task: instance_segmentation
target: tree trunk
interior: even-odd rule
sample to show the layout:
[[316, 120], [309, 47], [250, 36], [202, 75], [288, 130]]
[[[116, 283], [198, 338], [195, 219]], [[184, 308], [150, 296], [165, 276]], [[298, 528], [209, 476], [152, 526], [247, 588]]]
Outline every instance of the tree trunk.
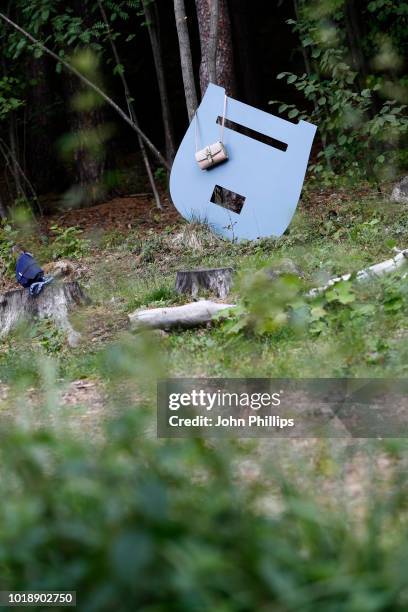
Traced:
[[[188, 328], [210, 323], [215, 314], [228, 308], [235, 308], [235, 304], [216, 303], [204, 300], [183, 305], [184, 306], [158, 308], [147, 310], [138, 310], [128, 315], [131, 325], [137, 329], [149, 328], [154, 329]], [[359, 271], [355, 276], [356, 281], [369, 280], [387, 274], [395, 272], [408, 265], [408, 248], [399, 252], [396, 248], [397, 252], [395, 257]], [[326, 285], [309, 290], [305, 297], [315, 298], [331, 287], [335, 286], [339, 281], [349, 281], [352, 277], [351, 273], [331, 279]], [[403, 278], [408, 277], [408, 272], [404, 272]]]
[[[231, 27], [227, 3], [227, 0], [218, 0], [215, 5], [213, 0], [196, 0], [196, 6], [199, 28], [201, 52], [200, 79], [201, 94], [204, 95], [210, 81], [225, 88], [227, 95], [234, 96], [236, 88], [234, 69]], [[216, 60], [215, 81], [211, 81], [210, 74], [213, 60], [214, 46], [214, 29], [211, 28], [211, 18], [215, 16], [215, 12], [218, 7], [218, 12]]]
[[[160, 209], [162, 209], [159, 195], [154, 178], [144, 142], [138, 133], [137, 137], [146, 170], [152, 190], [156, 205]], [[124, 90], [124, 94], [128, 110], [129, 116], [135, 125], [139, 125], [126, 77], [123, 69], [118, 71]], [[112, 35], [108, 19], [104, 8], [100, 0], [98, 0], [98, 4], [104, 23], [106, 27], [109, 40], [117, 68], [122, 65], [120, 59], [115, 41]]]
[[[5, 145], [8, 150], [7, 156], [3, 149], [2, 152], [14, 182], [14, 193], [11, 195], [13, 199], [16, 197], [24, 197], [25, 193], [22, 186], [19, 168], [19, 153], [16, 125], [15, 112], [10, 111], [8, 119], [8, 145]], [[4, 47], [5, 43], [3, 41], [2, 50], [2, 64], [3, 74], [6, 78], [8, 74], [8, 68], [4, 52]]]
[[[87, 91], [83, 84], [77, 82], [73, 75], [69, 75], [66, 81], [67, 92], [70, 97], [69, 102], [72, 109], [69, 116], [71, 132], [75, 145], [73, 153], [74, 163], [74, 176], [78, 194], [75, 193], [75, 203], [82, 204], [92, 204], [101, 200], [103, 189], [103, 178], [106, 167], [106, 152], [103, 134], [105, 120], [103, 108], [99, 107], [100, 101], [95, 101], [94, 105], [85, 110], [72, 108], [74, 100], [80, 98], [82, 93]], [[84, 27], [90, 26], [94, 20], [87, 3], [80, 0], [73, 0], [71, 4], [74, 11], [82, 20]], [[92, 73], [93, 80], [98, 76], [97, 69], [91, 68], [87, 71]], [[83, 49], [74, 48], [74, 53], [82, 53]]]
[[389, 201], [404, 204], [408, 204], [408, 175], [404, 177], [394, 185]]
[[183, 80], [188, 117], [191, 123], [198, 104], [192, 61], [190, 41], [187, 23], [184, 0], [174, 0], [174, 10], [179, 43], [180, 56]]
[[[306, 73], [310, 77], [312, 73], [312, 68], [310, 60], [308, 53], [307, 48], [305, 48], [300, 37], [300, 46]], [[301, 20], [300, 19], [300, 12], [298, 0], [293, 0], [294, 10], [295, 16], [297, 21]], [[323, 131], [319, 131], [321, 142], [322, 142], [323, 150], [325, 150], [327, 146], [327, 140], [326, 135]], [[333, 173], [333, 167], [330, 158], [325, 158], [328, 169]], [[319, 112], [318, 107], [315, 99], [313, 103], [316, 116]]]
[[67, 70], [70, 75], [75, 75], [79, 80], [93, 91], [105, 101], [125, 122], [134, 131], [140, 136], [158, 160], [166, 169], [170, 170], [170, 166], [167, 161], [160, 152], [141, 129], [130, 118], [116, 102], [111, 98], [95, 83], [90, 80], [80, 71], [62, 57], [58, 55], [16, 23], [0, 12], [0, 19], [12, 27], [28, 40], [37, 48], [41, 50], [63, 66]]
[[2, 219], [6, 219], [7, 217], [7, 210], [3, 202], [3, 200], [1, 194], [0, 195], [0, 218]]
[[368, 74], [367, 63], [364, 56], [361, 45], [362, 34], [360, 30], [360, 26], [356, 7], [355, 0], [346, 0], [345, 6], [346, 28], [352, 60], [354, 70], [357, 72], [357, 77], [361, 90], [365, 85], [365, 81]]
[[[70, 134], [75, 143], [72, 155], [74, 163], [73, 168], [73, 180], [76, 188], [79, 188], [76, 197], [78, 204], [87, 205], [95, 203], [101, 199], [104, 171], [106, 167], [106, 154], [104, 142], [99, 132], [103, 126], [104, 122], [103, 114], [98, 107], [91, 110], [81, 111], [71, 110], [69, 114], [69, 120]], [[75, 77], [67, 75], [65, 82], [66, 95], [71, 100], [79, 93], [86, 90], [81, 83], [80, 85]], [[90, 145], [92, 139], [92, 147]]]
[[58, 162], [53, 151], [54, 144], [53, 123], [49, 110], [53, 101], [49, 85], [47, 57], [43, 55], [38, 58], [31, 57], [29, 61], [29, 71], [35, 85], [29, 88], [29, 97], [27, 119], [30, 130], [30, 137], [27, 144], [30, 173], [30, 179], [36, 191], [40, 194], [58, 189]]
[[195, 298], [201, 289], [214, 293], [219, 298], [224, 299], [229, 293], [232, 283], [232, 268], [215, 268], [213, 269], [205, 269], [178, 271], [176, 275], [175, 290], [181, 294], [188, 294]]
[[234, 60], [236, 71], [239, 76], [237, 89], [239, 98], [249, 104], [256, 106], [258, 105], [258, 97], [255, 66], [257, 61], [254, 57], [252, 34], [250, 26], [250, 18], [249, 11], [251, 10], [246, 0], [233, 0], [229, 2], [234, 55]]
[[10, 157], [10, 161], [12, 169], [13, 176], [15, 181], [16, 193], [17, 197], [25, 197], [25, 191], [23, 188], [19, 170], [19, 149], [17, 137], [16, 132], [17, 132], [16, 125], [15, 114], [11, 111], [9, 119], [9, 139]]
[[219, 0], [210, 0], [210, 6], [209, 29], [207, 54], [208, 60], [208, 73], [209, 81], [213, 83], [217, 83], [217, 68], [216, 64], [217, 58], [218, 36], [219, 8]]
[[172, 123], [168, 93], [163, 62], [161, 45], [159, 31], [159, 18], [156, 3], [152, 6], [149, 0], [142, 0], [143, 7], [147, 23], [152, 50], [160, 96], [161, 105], [166, 147], [166, 157], [170, 164], [174, 160], [175, 148]]

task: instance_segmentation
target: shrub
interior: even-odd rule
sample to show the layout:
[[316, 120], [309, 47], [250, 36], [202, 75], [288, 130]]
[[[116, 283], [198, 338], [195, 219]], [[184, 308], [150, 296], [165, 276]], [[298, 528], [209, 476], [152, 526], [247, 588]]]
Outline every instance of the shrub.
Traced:
[[357, 537], [350, 527], [354, 519], [341, 508], [324, 509], [310, 496], [293, 488], [283, 479], [275, 479], [275, 493], [281, 500], [279, 512], [265, 509], [265, 493], [270, 494], [271, 482], [251, 487], [237, 481], [232, 467], [243, 451], [229, 442], [220, 447], [195, 440], [157, 442], [146, 437], [145, 412], [139, 408], [109, 424], [105, 443], [95, 444], [45, 430], [2, 429], [0, 433], [0, 495], [0, 535], [2, 544], [0, 562], [2, 589], [25, 589], [76, 590], [79, 610], [154, 611], [223, 610], [245, 612], [256, 610], [302, 610], [306, 612], [407, 610], [407, 578], [403, 566], [408, 540], [405, 514], [408, 498], [401, 471], [389, 497], [380, 491], [372, 502]]
[[51, 228], [54, 238], [52, 246], [52, 254], [54, 259], [66, 257], [73, 258], [78, 258], [86, 254], [89, 249], [89, 241], [85, 239], [81, 238], [82, 230], [75, 227], [62, 228], [57, 225], [52, 225]]
[[[317, 125], [322, 147], [310, 167], [312, 175], [329, 183], [337, 179], [339, 173], [352, 180], [361, 179], [377, 180], [390, 178], [405, 161], [399, 150], [404, 151], [408, 128], [407, 106], [401, 102], [406, 96], [402, 94], [394, 100], [389, 90], [404, 92], [404, 84], [393, 83], [375, 74], [363, 76], [349, 64], [349, 52], [346, 31], [346, 2], [311, 3], [300, 0], [298, 20], [287, 21], [299, 35], [303, 51], [305, 70], [304, 74], [280, 73], [277, 78], [284, 79], [303, 96], [307, 110], [292, 104], [271, 101], [270, 104], [279, 104], [279, 113], [286, 113], [289, 119], [308, 120]], [[370, 2], [367, 18], [372, 28], [377, 22], [371, 13], [381, 13], [383, 3]], [[368, 40], [363, 41], [363, 46], [374, 54], [378, 42], [368, 35]]]

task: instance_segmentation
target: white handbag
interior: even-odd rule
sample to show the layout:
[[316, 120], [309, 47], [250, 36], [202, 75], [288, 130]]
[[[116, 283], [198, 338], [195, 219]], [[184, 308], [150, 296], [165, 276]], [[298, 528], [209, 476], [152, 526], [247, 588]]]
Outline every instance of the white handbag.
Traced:
[[228, 154], [223, 142], [224, 128], [226, 111], [227, 97], [225, 94], [224, 99], [224, 107], [221, 126], [220, 129], [220, 140], [199, 150], [198, 139], [198, 125], [197, 112], [195, 116], [195, 133], [196, 149], [195, 158], [199, 166], [203, 170], [207, 170], [219, 164], [228, 160]]

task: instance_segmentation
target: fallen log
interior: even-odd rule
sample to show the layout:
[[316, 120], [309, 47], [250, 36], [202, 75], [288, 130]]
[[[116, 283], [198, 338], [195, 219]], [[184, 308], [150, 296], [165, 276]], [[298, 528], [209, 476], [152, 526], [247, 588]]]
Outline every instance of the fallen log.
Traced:
[[193, 327], [209, 323], [212, 319], [214, 315], [221, 311], [234, 306], [229, 304], [220, 303], [204, 300], [174, 307], [167, 307], [136, 311], [128, 315], [131, 325], [135, 328], [168, 329], [176, 327], [185, 328]]
[[196, 298], [200, 289], [207, 290], [211, 292], [220, 299], [224, 299], [228, 294], [232, 285], [232, 279], [233, 269], [229, 267], [225, 268], [200, 269], [190, 270], [184, 270], [178, 271], [176, 275], [175, 288], [176, 292], [180, 294], [188, 294]]
[[[396, 271], [400, 268], [407, 262], [408, 254], [408, 249], [400, 251], [397, 250], [397, 254], [395, 257], [361, 270], [356, 273], [355, 280], [359, 281], [367, 279]], [[351, 272], [338, 277], [336, 277], [330, 280], [324, 285], [310, 290], [307, 295], [309, 297], [316, 297], [332, 286], [341, 281], [348, 281], [352, 276]]]
[[46, 286], [39, 296], [31, 296], [27, 289], [12, 290], [0, 295], [0, 336], [5, 336], [22, 321], [32, 318], [51, 318], [59, 328], [67, 334], [67, 341], [70, 346], [76, 346], [80, 339], [80, 334], [72, 327], [67, 314], [76, 306], [89, 302], [78, 283], [78, 281], [60, 283], [56, 282]]
[[[222, 310], [229, 308], [234, 308], [237, 304], [230, 304], [216, 303], [205, 300], [187, 304], [183, 306], [158, 308], [148, 310], [136, 311], [128, 316], [131, 323], [135, 328], [147, 327], [167, 330], [173, 327], [187, 328], [201, 325], [210, 322], [215, 314]], [[379, 263], [357, 272], [355, 279], [359, 281], [392, 272], [401, 268], [408, 258], [408, 249], [398, 252], [394, 258]], [[343, 280], [349, 280], [353, 274], [349, 273], [332, 279], [323, 286], [311, 289], [306, 295], [306, 297], [316, 297], [335, 284]]]

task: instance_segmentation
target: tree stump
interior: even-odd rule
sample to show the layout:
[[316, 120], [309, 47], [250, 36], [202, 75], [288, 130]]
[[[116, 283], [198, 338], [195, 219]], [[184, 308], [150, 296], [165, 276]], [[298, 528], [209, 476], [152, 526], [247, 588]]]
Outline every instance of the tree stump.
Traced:
[[68, 318], [68, 313], [76, 306], [89, 302], [77, 281], [61, 283], [55, 282], [45, 287], [39, 296], [30, 296], [28, 289], [20, 289], [9, 291], [0, 295], [0, 336], [5, 336], [23, 320], [37, 317], [41, 319], [50, 318], [54, 320], [55, 324], [67, 334], [67, 341], [70, 346], [77, 346], [81, 335], [74, 330]]
[[198, 294], [200, 289], [208, 290], [221, 299], [225, 298], [228, 294], [232, 285], [232, 280], [233, 268], [213, 268], [211, 269], [202, 269], [178, 271], [176, 275], [175, 290], [180, 294], [188, 294], [195, 298]]

